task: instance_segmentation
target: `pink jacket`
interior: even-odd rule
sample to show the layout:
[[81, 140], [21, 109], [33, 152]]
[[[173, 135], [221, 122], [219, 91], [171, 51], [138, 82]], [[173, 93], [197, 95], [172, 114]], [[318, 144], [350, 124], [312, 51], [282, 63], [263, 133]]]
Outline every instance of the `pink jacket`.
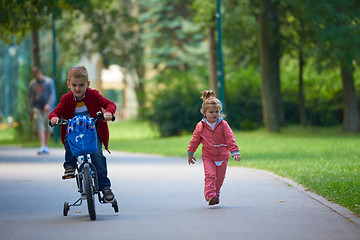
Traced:
[[201, 142], [202, 144], [202, 159], [214, 161], [221, 161], [229, 159], [229, 151], [233, 154], [239, 154], [239, 149], [236, 143], [234, 135], [230, 127], [227, 122], [220, 117], [219, 122], [215, 126], [214, 130], [203, 120], [198, 123], [193, 133], [193, 137], [189, 144], [188, 151], [188, 155], [192, 156], [198, 147]]

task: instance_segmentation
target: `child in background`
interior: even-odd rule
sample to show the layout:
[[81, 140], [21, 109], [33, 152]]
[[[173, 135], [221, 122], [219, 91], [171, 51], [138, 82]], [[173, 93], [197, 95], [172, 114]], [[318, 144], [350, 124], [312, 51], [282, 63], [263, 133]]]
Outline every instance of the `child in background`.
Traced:
[[234, 160], [239, 161], [241, 160], [239, 149], [236, 143], [234, 135], [230, 127], [221, 114], [222, 106], [221, 102], [217, 99], [214, 91], [210, 90], [205, 90], [201, 92], [201, 99], [203, 99], [202, 107], [200, 111], [204, 116], [202, 120], [197, 124], [188, 148], [188, 164], [195, 164], [194, 152], [195, 152], [200, 143], [202, 143], [202, 155], [205, 177], [205, 185], [204, 192], [206, 201], [211, 205], [219, 204], [220, 190], [224, 180], [230, 151]]
[[[67, 84], [70, 90], [67, 94], [63, 95], [59, 104], [49, 115], [49, 119], [52, 125], [58, 124], [59, 118], [70, 119], [75, 116], [84, 115], [95, 118], [98, 112], [105, 110], [104, 117], [105, 121], [99, 121], [97, 130], [98, 134], [97, 152], [91, 155], [92, 162], [97, 169], [99, 189], [104, 193], [104, 202], [112, 202], [114, 199], [114, 195], [111, 190], [111, 184], [109, 179], [107, 176], [107, 166], [106, 159], [102, 151], [102, 144], [104, 144], [105, 149], [108, 150], [109, 136], [109, 130], [106, 121], [112, 120], [112, 116], [116, 110], [116, 104], [104, 97], [96, 90], [89, 88], [90, 83], [87, 70], [84, 66], [74, 66], [69, 69], [68, 74], [68, 79]], [[75, 174], [77, 159], [72, 154], [66, 136], [67, 125], [63, 125], [61, 128], [61, 138], [65, 148], [65, 161], [64, 166], [65, 170], [64, 177], [70, 176]]]

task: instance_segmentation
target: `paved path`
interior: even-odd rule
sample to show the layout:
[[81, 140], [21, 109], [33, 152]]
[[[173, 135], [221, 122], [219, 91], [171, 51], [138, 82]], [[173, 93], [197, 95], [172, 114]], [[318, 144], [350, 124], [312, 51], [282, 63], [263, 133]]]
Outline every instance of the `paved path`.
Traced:
[[301, 186], [287, 182], [274, 175], [261, 171], [251, 169], [230, 167], [222, 190], [220, 206], [209, 207], [203, 199], [203, 173], [201, 161], [190, 167], [185, 159], [114, 152], [108, 159], [109, 173], [121, 212], [115, 214], [110, 204], [103, 205], [96, 203], [97, 217], [96, 221], [90, 221], [86, 209], [86, 203], [75, 209], [71, 209], [67, 217], [62, 216], [63, 202], [76, 200], [78, 196], [75, 187], [75, 182], [71, 180], [61, 181], [63, 154], [63, 150], [53, 150], [50, 156], [37, 156], [34, 149], [0, 148], [0, 240], [85, 239], [124, 239], [128, 240], [137, 239], [171, 240], [184, 239], [261, 240], [298, 240], [330, 240], [360, 240], [360, 221], [347, 210], [334, 204], [330, 204], [314, 194], [302, 191]]

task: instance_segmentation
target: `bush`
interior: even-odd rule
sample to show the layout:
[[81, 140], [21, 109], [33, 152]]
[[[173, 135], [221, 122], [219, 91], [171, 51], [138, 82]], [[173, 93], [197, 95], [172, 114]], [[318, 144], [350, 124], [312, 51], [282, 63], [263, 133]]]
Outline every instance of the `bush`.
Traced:
[[240, 130], [252, 130], [257, 128], [262, 125], [262, 111], [260, 89], [259, 83], [260, 81], [260, 77], [256, 70], [252, 68], [248, 68], [243, 70], [236, 75], [231, 77], [226, 83], [225, 100], [225, 110], [226, 118], [232, 128]]
[[[260, 83], [260, 77], [256, 69], [250, 67], [246, 69], [242, 69], [235, 73], [229, 74], [226, 82], [225, 101], [225, 112], [228, 121], [233, 128], [240, 130], [250, 130], [255, 129], [263, 125]], [[343, 112], [343, 108], [342, 91], [336, 90], [339, 87], [334, 87], [330, 93], [318, 86], [315, 93], [309, 92], [305, 92], [305, 105], [308, 124], [315, 126], [333, 126], [342, 124]], [[298, 90], [297, 85], [293, 82], [288, 82], [283, 77], [285, 83], [282, 89], [282, 97], [286, 123], [289, 124], [299, 124], [299, 107]]]
[[173, 71], [159, 76], [156, 80], [158, 84], [157, 91], [154, 96], [151, 106], [148, 110], [147, 116], [150, 122], [154, 124], [158, 129], [162, 137], [174, 136], [193, 131], [197, 123], [201, 120], [202, 116], [200, 112], [202, 101], [200, 98], [200, 92], [204, 87], [205, 77], [201, 74], [195, 74], [180, 72], [175, 72]]
[[184, 91], [180, 91], [177, 89], [173, 89], [169, 90], [165, 90], [157, 94], [154, 102], [153, 103], [153, 112], [150, 116], [149, 120], [157, 126], [160, 133], [163, 137], [169, 136], [173, 136], [178, 135], [183, 132], [190, 132], [194, 130], [196, 123], [200, 120], [202, 116], [199, 110], [201, 106], [201, 101], [199, 98], [200, 92], [189, 88], [186, 92]]
[[[196, 124], [202, 117], [200, 110], [202, 101], [200, 98], [200, 91], [206, 88], [207, 83], [203, 74], [176, 73], [172, 72], [157, 79], [158, 85], [161, 90], [155, 96], [149, 116], [149, 120], [156, 125], [160, 132], [161, 136], [169, 136], [178, 135], [184, 132], [192, 132]], [[255, 130], [263, 125], [261, 96], [260, 83], [260, 77], [258, 71], [254, 68], [249, 68], [229, 73], [225, 83], [225, 111], [226, 119], [233, 129], [242, 130]], [[305, 93], [305, 105], [308, 123], [309, 125], [320, 126], [330, 126], [341, 125], [343, 116], [342, 92], [333, 90], [332, 95], [324, 95], [318, 96]], [[287, 124], [299, 124], [299, 104], [297, 88], [293, 83], [286, 85], [282, 90], [283, 105], [285, 113], [285, 119]]]

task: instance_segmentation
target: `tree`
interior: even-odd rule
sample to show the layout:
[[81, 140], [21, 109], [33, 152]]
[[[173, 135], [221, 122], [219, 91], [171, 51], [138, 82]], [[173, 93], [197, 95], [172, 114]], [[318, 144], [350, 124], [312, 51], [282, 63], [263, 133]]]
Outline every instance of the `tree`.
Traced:
[[[58, 23], [58, 28], [63, 34], [60, 40], [61, 44], [78, 56], [85, 55], [99, 54], [105, 67], [114, 64], [121, 66], [125, 74], [132, 74], [135, 87], [135, 91], [140, 110], [145, 106], [145, 96], [144, 79], [145, 77], [144, 48], [142, 36], [143, 30], [143, 26], [139, 18], [143, 11], [138, 0], [132, 1], [125, 0], [119, 1], [103, 0], [100, 5], [96, 5], [96, 9], [89, 11], [75, 11], [76, 14], [66, 15], [63, 20]], [[139, 111], [140, 117], [142, 117], [142, 111]], [[69, 32], [69, 26], [73, 27]]]
[[357, 103], [356, 92], [354, 85], [354, 61], [360, 57], [360, 40], [355, 36], [359, 36], [360, 32], [360, 2], [351, 0], [349, 1], [345, 0], [339, 1], [334, 0], [330, 1], [321, 0], [312, 5], [311, 9], [308, 9], [313, 21], [312, 27], [315, 33], [316, 49], [317, 58], [322, 62], [330, 66], [338, 66], [340, 69], [343, 88], [343, 130], [355, 132], [360, 130], [359, 112]]
[[144, 43], [147, 47], [146, 55], [147, 63], [153, 66], [153, 69], [159, 73], [166, 71], [178, 71], [183, 72], [205, 66], [207, 58], [204, 53], [205, 48], [203, 41], [205, 36], [200, 25], [195, 25], [192, 21], [194, 13], [190, 5], [190, 1], [151, 0], [140, 2], [144, 10], [140, 20], [145, 30], [142, 36]]
[[250, 66], [254, 66], [258, 67], [259, 62], [258, 37], [257, 39], [259, 27], [257, 19], [259, 12], [259, 7], [257, 3], [259, 1], [247, 0], [228, 0], [226, 1], [222, 1], [224, 10], [223, 19], [223, 33], [224, 53], [224, 57], [226, 60], [226, 68], [229, 69], [228, 72], [232, 72], [238, 69], [246, 68]]
[[40, 1], [32, 0], [34, 1], [26, 1], [18, 3], [14, 1], [9, 0], [5, 0], [0, 3], [2, 4], [0, 12], [1, 17], [0, 32], [1, 32], [0, 36], [2, 40], [8, 43], [16, 42], [14, 40], [20, 41], [24, 39], [29, 31], [31, 31], [32, 38], [32, 42], [33, 62], [35, 66], [41, 66], [40, 62], [39, 45], [38, 30], [40, 26], [41, 21], [40, 19], [45, 15], [49, 14], [49, 8], [44, 8]]
[[41, 0], [15, 1], [8, 0], [1, 1], [0, 16], [0, 38], [7, 43], [12, 43], [15, 41], [20, 42], [26, 38], [31, 31], [32, 41], [33, 65], [36, 66], [41, 66], [40, 56], [39, 35], [38, 31], [44, 27], [50, 26], [52, 14], [55, 14], [57, 18], [61, 18], [63, 11], [71, 11], [75, 9], [81, 9], [86, 12], [91, 6], [90, 0], [65, 0], [61, 1], [55, 0], [50, 0], [45, 2]]
[[208, 46], [208, 60], [209, 82], [209, 87], [213, 90], [219, 95], [218, 88], [217, 66], [218, 64], [216, 46], [216, 38], [215, 40], [216, 32], [216, 5], [214, 1], [195, 0], [192, 5], [196, 12], [194, 19], [196, 23], [200, 24], [205, 29], [206, 33], [206, 38]]
[[304, 126], [307, 124], [307, 120], [305, 102], [305, 98], [304, 83], [303, 74], [306, 63], [306, 59], [310, 54], [310, 46], [313, 38], [313, 34], [310, 29], [311, 20], [307, 18], [307, 11], [306, 6], [302, 5], [301, 2], [289, 0], [282, 2], [283, 13], [282, 18], [282, 27], [284, 52], [288, 53], [293, 57], [297, 57], [299, 66], [298, 79], [298, 98], [299, 106], [298, 113], [299, 111], [300, 124]]
[[282, 100], [280, 88], [279, 62], [280, 56], [280, 35], [279, 31], [280, 25], [277, 14], [277, 1], [265, 0], [260, 0], [259, 17], [259, 53], [261, 77], [261, 91], [262, 99], [263, 117], [265, 126], [268, 131], [279, 131], [280, 126], [285, 123], [284, 113], [282, 105]]

